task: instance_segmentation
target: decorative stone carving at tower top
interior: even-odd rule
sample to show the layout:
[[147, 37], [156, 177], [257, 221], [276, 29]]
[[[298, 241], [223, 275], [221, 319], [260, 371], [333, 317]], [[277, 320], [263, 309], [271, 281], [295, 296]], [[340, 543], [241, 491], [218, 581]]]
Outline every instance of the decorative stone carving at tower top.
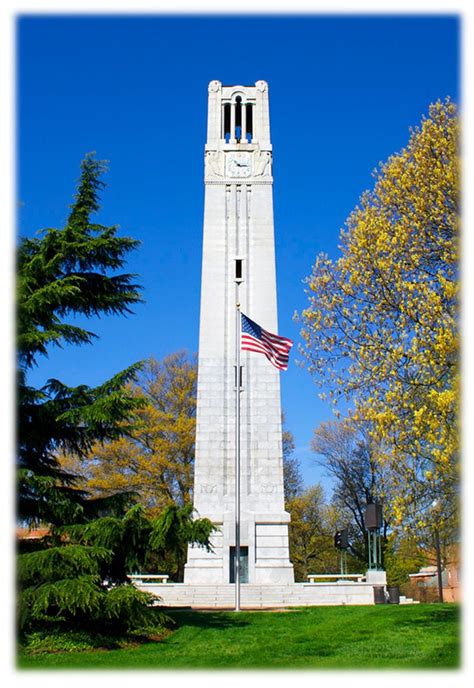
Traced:
[[206, 177], [213, 175], [221, 177], [224, 175], [223, 165], [224, 165], [223, 151], [207, 151], [205, 157], [205, 173]]
[[272, 156], [270, 152], [266, 151], [256, 151], [255, 154], [255, 173], [254, 171], [255, 176], [267, 175], [271, 175], [271, 162]]

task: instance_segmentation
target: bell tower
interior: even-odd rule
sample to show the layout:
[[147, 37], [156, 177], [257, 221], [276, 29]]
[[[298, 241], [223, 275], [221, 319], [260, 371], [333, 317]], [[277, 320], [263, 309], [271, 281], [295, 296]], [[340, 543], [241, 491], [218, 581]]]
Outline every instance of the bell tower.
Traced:
[[[223, 86], [218, 80], [209, 83], [207, 141], [205, 147], [205, 197], [199, 346], [194, 506], [200, 517], [210, 518], [220, 528], [213, 538], [213, 553], [208, 553], [197, 547], [189, 547], [184, 582], [191, 585], [232, 583], [235, 546], [235, 398], [238, 381], [235, 357], [235, 309], [238, 301], [243, 312], [271, 332], [278, 332], [273, 217], [272, 147], [270, 139], [268, 84], [258, 80], [254, 86]], [[240, 407], [241, 411], [241, 512], [240, 516], [241, 582], [256, 584], [288, 584], [294, 582], [293, 567], [289, 560], [288, 525], [290, 518], [284, 507], [281, 414], [279, 371], [261, 354], [243, 351], [241, 355]]]

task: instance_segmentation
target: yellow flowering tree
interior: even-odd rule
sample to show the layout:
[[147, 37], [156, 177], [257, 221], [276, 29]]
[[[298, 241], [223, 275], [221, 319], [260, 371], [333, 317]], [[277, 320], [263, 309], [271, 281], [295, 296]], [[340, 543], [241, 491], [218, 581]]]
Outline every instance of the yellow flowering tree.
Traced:
[[459, 201], [458, 122], [455, 104], [448, 100], [430, 105], [429, 116], [413, 129], [407, 147], [391, 157], [376, 171], [374, 189], [364, 193], [341, 233], [341, 255], [336, 261], [320, 254], [307, 281], [310, 306], [302, 313], [304, 352], [309, 368], [317, 383], [330, 388], [329, 395], [335, 404], [343, 398], [348, 403], [352, 420], [370, 424], [373, 433], [386, 449], [380, 458], [391, 463], [396, 496], [393, 505], [396, 517], [406, 519], [409, 513], [418, 519], [435, 497], [444, 502], [451, 511], [457, 484], [458, 430], [458, 247]]
[[133, 429], [121, 438], [105, 443], [96, 443], [87, 456], [80, 458], [71, 454], [60, 456], [60, 462], [63, 468], [78, 476], [77, 488], [86, 490], [96, 497], [105, 497], [129, 491], [135, 493], [137, 500], [154, 514], [159, 513], [167, 506], [173, 504], [181, 506], [192, 501], [192, 493], [195, 444], [197, 364], [183, 352], [177, 352], [159, 361], [152, 358], [146, 361], [137, 382], [130, 386], [130, 393], [144, 399], [145, 403], [136, 411]]
[[317, 483], [289, 499], [285, 505], [291, 516], [290, 531], [290, 558], [294, 567], [295, 577], [297, 581], [307, 582], [307, 574], [322, 573], [333, 573], [339, 570], [339, 553], [334, 546], [334, 534], [338, 527], [338, 511], [331, 505], [327, 504], [322, 486]]

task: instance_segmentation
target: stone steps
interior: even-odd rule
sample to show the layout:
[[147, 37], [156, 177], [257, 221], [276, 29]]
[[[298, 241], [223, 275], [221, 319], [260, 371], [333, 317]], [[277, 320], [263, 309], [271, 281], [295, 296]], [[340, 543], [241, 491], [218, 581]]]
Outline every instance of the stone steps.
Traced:
[[402, 596], [401, 594], [399, 603], [402, 605], [403, 604], [419, 604], [419, 602], [418, 600], [414, 600], [411, 598], [407, 598], [406, 596]]

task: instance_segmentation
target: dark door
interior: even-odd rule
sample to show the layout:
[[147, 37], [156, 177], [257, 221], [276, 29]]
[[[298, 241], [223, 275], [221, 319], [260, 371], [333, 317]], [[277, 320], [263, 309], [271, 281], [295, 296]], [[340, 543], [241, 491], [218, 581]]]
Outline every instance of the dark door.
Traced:
[[[248, 583], [248, 546], [240, 546], [240, 583]], [[231, 545], [230, 550], [230, 583], [235, 583], [235, 547]]]

